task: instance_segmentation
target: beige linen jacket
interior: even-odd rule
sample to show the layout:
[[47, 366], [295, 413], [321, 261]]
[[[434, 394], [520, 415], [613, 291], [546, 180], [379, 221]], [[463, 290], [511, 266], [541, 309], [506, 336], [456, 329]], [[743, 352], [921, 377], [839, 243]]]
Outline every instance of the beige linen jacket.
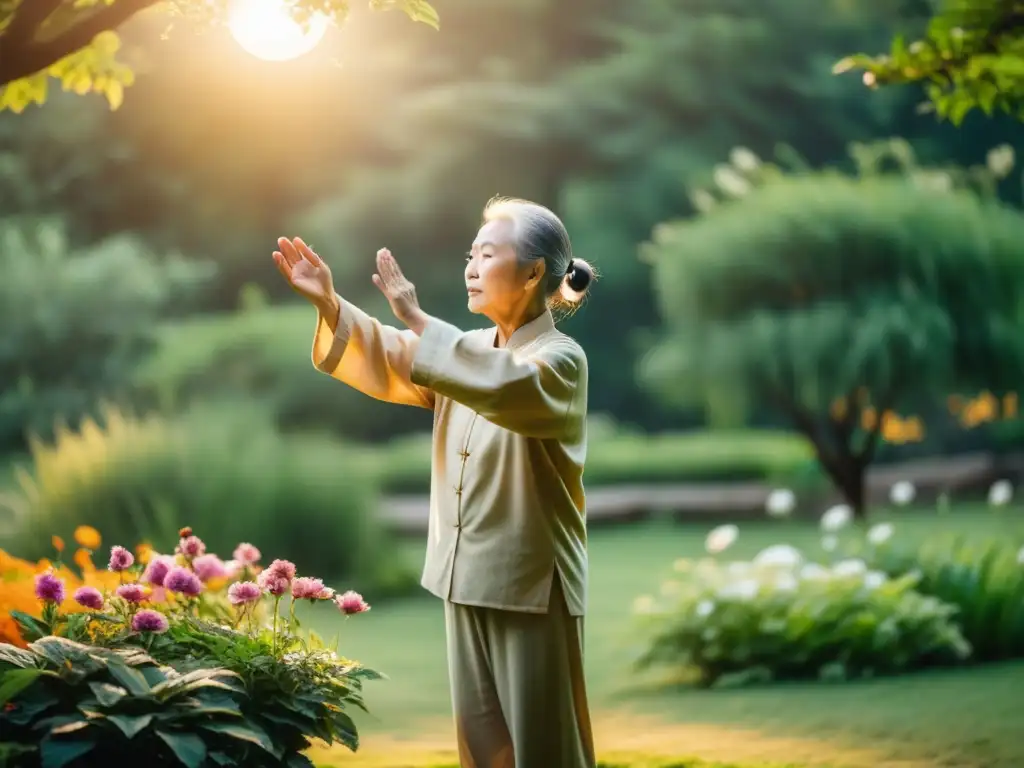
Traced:
[[376, 399], [434, 410], [428, 543], [421, 585], [434, 595], [458, 604], [537, 613], [547, 613], [553, 576], [559, 574], [570, 615], [584, 616], [587, 590], [587, 538], [582, 477], [586, 453], [587, 359], [579, 344], [556, 329], [550, 311], [518, 329], [503, 348], [495, 347], [497, 328], [465, 332], [445, 322], [432, 318], [421, 336], [383, 324], [342, 299], [336, 333], [319, 314], [312, 349], [312, 363], [320, 371]]

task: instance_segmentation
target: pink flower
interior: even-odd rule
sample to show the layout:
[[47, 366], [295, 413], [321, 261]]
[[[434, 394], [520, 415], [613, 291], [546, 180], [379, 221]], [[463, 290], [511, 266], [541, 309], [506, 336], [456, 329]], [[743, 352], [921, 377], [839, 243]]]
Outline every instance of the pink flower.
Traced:
[[104, 602], [102, 594], [96, 588], [89, 586], [84, 586], [77, 589], [73, 595], [73, 599], [81, 606], [94, 610], [102, 610]]
[[232, 605], [237, 605], [254, 602], [260, 599], [262, 595], [262, 591], [256, 582], [238, 582], [230, 586], [228, 590], [228, 598]]
[[110, 571], [117, 572], [123, 572], [132, 566], [134, 562], [134, 557], [130, 551], [123, 547], [115, 545], [111, 548], [111, 552], [108, 567]]
[[237, 562], [243, 566], [252, 565], [259, 561], [261, 557], [261, 552], [254, 545], [244, 542], [238, 545], [234, 551], [233, 557]]
[[227, 575], [227, 569], [223, 561], [216, 554], [204, 554], [195, 558], [192, 563], [194, 571], [201, 581], [206, 582], [212, 579], [223, 577]]
[[278, 559], [273, 561], [267, 570], [273, 572], [278, 576], [282, 577], [290, 581], [295, 578], [296, 572], [296, 566], [289, 561]]
[[54, 573], [47, 571], [36, 576], [34, 586], [35, 596], [40, 600], [44, 602], [52, 602], [58, 604], [62, 603], [65, 597], [65, 585], [63, 580], [57, 577]]
[[191, 597], [197, 596], [202, 590], [202, 583], [198, 577], [190, 569], [179, 566], [174, 566], [165, 577], [163, 585], [168, 591], [175, 592]]
[[175, 561], [173, 557], [169, 555], [160, 555], [151, 559], [142, 577], [143, 580], [155, 586], [162, 586], [167, 575], [170, 570], [175, 567]]
[[206, 546], [204, 542], [196, 536], [192, 535], [184, 536], [180, 541], [176, 551], [184, 555], [188, 558], [195, 558], [204, 554], [206, 550]]
[[321, 579], [306, 577], [296, 578], [291, 587], [292, 597], [296, 599], [308, 599], [312, 600], [316, 599], [325, 589], [324, 585]]
[[289, 590], [290, 580], [286, 577], [272, 570], [268, 569], [259, 574], [257, 578], [257, 583], [261, 589], [269, 593], [274, 596], [280, 596]]
[[146, 589], [140, 584], [132, 583], [119, 586], [116, 591], [117, 595], [129, 603], [139, 603], [145, 600], [147, 596]]
[[365, 602], [360, 594], [353, 591], [348, 591], [343, 594], [335, 598], [335, 602], [339, 609], [347, 615], [351, 615], [361, 613], [370, 610], [370, 606]]
[[323, 587], [314, 597], [314, 599], [323, 600], [332, 600], [335, 596], [335, 590], [329, 587]]
[[133, 631], [142, 633], [147, 632], [159, 634], [167, 631], [169, 627], [167, 618], [161, 613], [157, 611], [149, 609], [144, 609], [137, 612], [132, 619], [132, 627]]

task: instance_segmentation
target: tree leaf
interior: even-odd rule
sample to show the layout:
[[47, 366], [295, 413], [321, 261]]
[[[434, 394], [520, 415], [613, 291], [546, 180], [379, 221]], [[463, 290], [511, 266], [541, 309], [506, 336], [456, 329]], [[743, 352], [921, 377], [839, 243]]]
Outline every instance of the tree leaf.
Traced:
[[157, 735], [163, 740], [174, 753], [178, 760], [187, 768], [200, 768], [206, 757], [207, 749], [205, 744], [201, 738], [193, 734], [162, 731], [157, 731]]
[[116, 725], [128, 739], [134, 738], [137, 734], [150, 725], [153, 719], [153, 715], [132, 716], [117, 714], [112, 714], [107, 717], [108, 720]]
[[131, 694], [138, 696], [144, 696], [150, 694], [153, 690], [141, 672], [129, 666], [117, 658], [111, 658], [108, 662], [108, 666], [111, 673]]
[[30, 686], [43, 674], [43, 670], [37, 669], [15, 669], [3, 673], [0, 677], [0, 706], [4, 705], [14, 699], [17, 695]]
[[[29, 651], [7, 644], [0, 644], [0, 663], [4, 663], [21, 668], [35, 667], [35, 658]], [[15, 614], [12, 610], [11, 615]]]
[[88, 753], [95, 748], [97, 742], [85, 740], [57, 740], [48, 736], [42, 742], [40, 751], [41, 761], [41, 768], [62, 768], [78, 758]]

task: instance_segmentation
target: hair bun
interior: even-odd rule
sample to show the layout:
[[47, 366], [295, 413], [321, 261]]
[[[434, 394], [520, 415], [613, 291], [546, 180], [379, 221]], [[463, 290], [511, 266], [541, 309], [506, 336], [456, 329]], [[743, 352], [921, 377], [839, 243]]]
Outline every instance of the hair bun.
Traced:
[[574, 258], [569, 261], [561, 288], [562, 298], [571, 303], [578, 303], [584, 298], [589, 287], [594, 278], [594, 270], [585, 260]]

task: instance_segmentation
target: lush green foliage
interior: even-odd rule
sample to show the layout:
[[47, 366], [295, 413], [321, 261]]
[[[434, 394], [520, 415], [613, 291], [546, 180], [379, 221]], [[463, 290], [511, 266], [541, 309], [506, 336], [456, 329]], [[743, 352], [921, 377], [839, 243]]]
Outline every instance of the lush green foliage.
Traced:
[[[312, 765], [302, 754], [314, 739], [358, 749], [358, 731], [348, 711], [353, 707], [363, 708], [362, 681], [381, 678], [381, 674], [339, 656], [315, 635], [300, 637], [294, 608], [297, 601], [330, 602], [347, 617], [370, 608], [356, 592], [337, 593], [318, 579], [299, 578], [294, 564], [279, 559], [261, 568], [261, 553], [249, 544], [238, 545], [230, 562], [219, 560], [189, 528], [183, 529], [173, 557], [148, 551], [136, 561], [124, 548], [111, 548], [110, 567], [118, 579], [102, 589], [83, 587], [67, 602], [62, 568], [53, 568], [36, 575], [35, 590], [42, 607], [39, 617], [13, 610], [27, 648], [0, 643], [0, 719], [6, 751], [18, 753], [21, 766], [91, 766], [100, 760], [146, 759], [158, 765], [180, 764], [188, 768], [210, 765], [295, 766]], [[282, 599], [290, 594], [288, 617], [279, 616]], [[65, 612], [69, 601], [78, 611]]]
[[916, 589], [923, 594], [932, 596], [957, 607], [956, 622], [973, 649], [972, 660], [991, 661], [1024, 657], [1024, 537], [981, 538], [967, 535], [939, 532], [920, 542], [908, 542], [898, 536], [879, 546], [865, 548], [865, 558], [872, 567], [894, 575], [914, 572], [918, 577]]
[[843, 561], [830, 568], [804, 563], [795, 550], [778, 546], [763, 553], [751, 563], [681, 560], [674, 565], [680, 580], [665, 583], [659, 603], [640, 602], [649, 634], [649, 648], [640, 659], [641, 668], [656, 664], [669, 665], [709, 686], [726, 678], [786, 680], [813, 677], [836, 679], [897, 673], [934, 664], [956, 662], [970, 655], [970, 648], [954, 622], [955, 607], [914, 591], [915, 578], [909, 574], [890, 581], [858, 560]]
[[79, 524], [91, 524], [106, 537], [148, 542], [164, 539], [192, 519], [217, 520], [219, 525], [210, 531], [210, 545], [221, 550], [240, 540], [250, 540], [258, 546], [272, 546], [284, 557], [300, 560], [313, 570], [349, 579], [366, 592], [409, 588], [410, 576], [388, 554], [390, 545], [372, 511], [375, 497], [372, 481], [353, 469], [352, 452], [327, 439], [282, 437], [252, 404], [220, 402], [171, 420], [158, 417], [130, 418], [109, 410], [102, 424], [86, 422], [80, 432], [62, 432], [54, 444], [34, 443], [30, 471], [19, 473], [20, 494], [15, 503], [15, 527], [4, 543], [21, 556], [38, 557], [48, 552], [51, 533], [68, 538]]
[[[0, 108], [20, 112], [31, 104], [43, 104], [47, 97], [51, 78], [59, 80], [63, 90], [83, 94], [93, 92], [105, 95], [111, 107], [116, 110], [123, 101], [125, 87], [133, 85], [135, 79], [133, 70], [117, 58], [122, 43], [115, 30], [144, 9], [161, 5], [157, 0], [39, 0], [35, 2], [8, 0], [0, 4], [0, 46], [5, 50], [0, 62]], [[227, 0], [173, 0], [167, 6], [173, 16], [205, 25], [220, 24], [226, 20], [230, 4]], [[301, 23], [307, 23], [312, 13], [323, 13], [334, 24], [343, 24], [349, 12], [349, 0], [299, 0], [293, 4], [292, 16]], [[370, 0], [370, 8], [378, 10], [399, 9], [413, 20], [438, 28], [440, 18], [428, 0]]]
[[210, 274], [202, 264], [154, 255], [138, 237], [126, 234], [112, 237], [89, 248], [72, 249], [59, 220], [7, 219], [0, 222], [0, 322], [6, 330], [0, 354], [0, 452], [22, 445], [27, 430], [48, 436], [57, 420], [73, 423], [94, 409], [100, 397], [113, 398], [125, 394], [131, 369], [151, 350], [156, 320], [172, 301], [179, 300]]
[[1024, 122], [1024, 9], [1019, 0], [938, 0], [936, 13], [928, 24], [924, 37], [909, 43], [902, 35], [895, 37], [889, 54], [874, 56], [860, 54], [843, 59], [833, 68], [838, 74], [855, 68], [864, 70], [864, 83], [872, 88], [891, 84], [924, 83], [930, 105], [939, 115], [959, 125], [970, 111], [979, 108], [989, 115], [1002, 111]]

